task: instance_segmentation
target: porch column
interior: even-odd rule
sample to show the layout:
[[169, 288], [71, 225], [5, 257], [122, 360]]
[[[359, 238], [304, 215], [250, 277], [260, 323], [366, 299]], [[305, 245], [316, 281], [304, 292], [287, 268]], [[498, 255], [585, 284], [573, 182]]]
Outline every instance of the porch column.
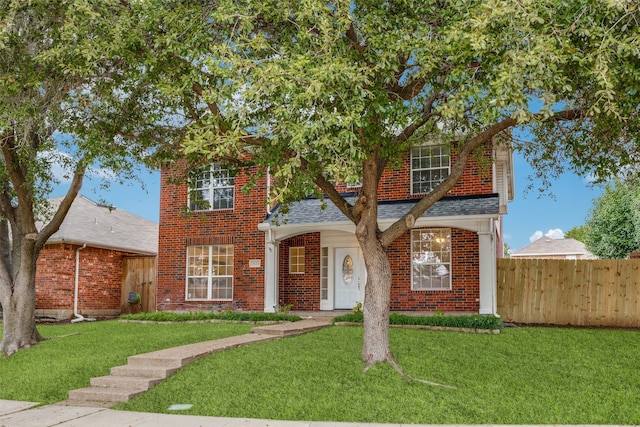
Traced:
[[496, 296], [497, 292], [496, 275], [496, 250], [494, 242], [493, 222], [490, 220], [480, 226], [477, 233], [479, 237], [479, 291], [480, 295], [479, 314], [497, 314], [497, 305]]
[[273, 239], [271, 229], [265, 233], [266, 238], [265, 251], [264, 292], [264, 312], [276, 312], [278, 304], [278, 273], [279, 243]]

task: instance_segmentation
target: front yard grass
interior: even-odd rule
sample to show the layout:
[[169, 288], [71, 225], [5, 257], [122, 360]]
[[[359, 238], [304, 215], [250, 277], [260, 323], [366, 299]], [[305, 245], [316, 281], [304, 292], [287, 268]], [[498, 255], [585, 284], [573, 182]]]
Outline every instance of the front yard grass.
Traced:
[[68, 390], [88, 387], [90, 378], [107, 375], [112, 366], [124, 365], [128, 356], [186, 344], [248, 333], [256, 325], [246, 324], [213, 324], [209, 323], [193, 324], [180, 323], [166, 324], [151, 324], [121, 323], [117, 321], [101, 321], [71, 324], [49, 325], [41, 325], [37, 328], [43, 336], [51, 339], [40, 343], [32, 348], [21, 350], [8, 358], [0, 358], [0, 399], [33, 401], [43, 403], [50, 403], [68, 399]]
[[362, 344], [362, 329], [358, 327], [332, 327], [305, 335], [243, 347], [209, 356], [188, 366], [140, 397], [116, 407], [120, 409], [164, 413], [171, 404], [193, 404], [192, 408], [179, 413], [200, 415], [295, 420], [445, 424], [640, 424], [640, 370], [638, 366], [640, 331], [525, 327], [504, 329], [500, 335], [494, 335], [395, 329], [390, 330], [392, 348], [400, 365], [412, 376], [456, 386], [455, 391], [406, 380], [388, 365], [378, 365], [364, 375], [359, 357]]

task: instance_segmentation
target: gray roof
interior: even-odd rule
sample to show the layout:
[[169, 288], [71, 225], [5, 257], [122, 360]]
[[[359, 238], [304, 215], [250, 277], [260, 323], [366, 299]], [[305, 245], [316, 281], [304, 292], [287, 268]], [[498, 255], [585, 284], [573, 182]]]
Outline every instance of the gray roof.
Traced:
[[[292, 204], [287, 214], [279, 213], [277, 207], [265, 221], [265, 223], [276, 225], [285, 223], [289, 225], [347, 221], [344, 215], [329, 199], [321, 200], [314, 198], [309, 198]], [[475, 216], [497, 216], [499, 212], [499, 194], [490, 194], [488, 195], [460, 196], [444, 197], [431, 206], [422, 216], [423, 218], [434, 217]], [[418, 200], [399, 201], [387, 202], [383, 201], [379, 202], [378, 220], [391, 220], [399, 218], [407, 212]], [[356, 196], [344, 197], [352, 206], [356, 200]], [[326, 203], [326, 209], [322, 209], [322, 203]]]
[[[158, 224], [154, 222], [126, 211], [112, 207], [110, 208], [99, 204], [83, 196], [78, 195], [72, 205], [59, 230], [51, 236], [47, 242], [49, 244], [56, 243], [87, 244], [87, 246], [104, 248], [136, 253], [153, 255], [157, 254], [158, 242]], [[62, 200], [62, 197], [48, 200], [55, 209]]]
[[569, 238], [561, 239], [555, 239], [545, 236], [539, 239], [511, 254], [511, 257], [523, 257], [546, 256], [581, 255], [583, 259], [597, 258], [592, 253], [588, 251], [584, 243], [574, 239]]

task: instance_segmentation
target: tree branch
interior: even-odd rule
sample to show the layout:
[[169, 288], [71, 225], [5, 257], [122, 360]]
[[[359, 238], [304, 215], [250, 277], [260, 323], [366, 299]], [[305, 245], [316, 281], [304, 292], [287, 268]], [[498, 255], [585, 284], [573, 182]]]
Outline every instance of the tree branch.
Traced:
[[5, 164], [13, 190], [18, 198], [18, 210], [20, 211], [14, 219], [21, 219], [30, 223], [34, 223], [33, 211], [29, 208], [33, 203], [31, 188], [26, 184], [26, 180], [20, 160], [16, 152], [17, 148], [15, 144], [15, 132], [11, 131], [4, 134], [0, 145]]
[[52, 220], [41, 229], [36, 240], [36, 248], [41, 248], [51, 236], [59, 229], [73, 202], [81, 189], [86, 168], [86, 159], [82, 158], [77, 164], [69, 189], [62, 200], [53, 217]]
[[[382, 233], [380, 237], [381, 243], [385, 248], [412, 227], [416, 221], [426, 210], [443, 197], [453, 188], [464, 173], [467, 163], [474, 150], [481, 146], [490, 142], [498, 134], [518, 124], [517, 120], [510, 117], [499, 122], [464, 143], [448, 176], [437, 186], [420, 200], [403, 216]], [[584, 117], [584, 111], [579, 109], [560, 111], [547, 118], [541, 114], [534, 115], [532, 120], [550, 120], [554, 121], [575, 120]]]

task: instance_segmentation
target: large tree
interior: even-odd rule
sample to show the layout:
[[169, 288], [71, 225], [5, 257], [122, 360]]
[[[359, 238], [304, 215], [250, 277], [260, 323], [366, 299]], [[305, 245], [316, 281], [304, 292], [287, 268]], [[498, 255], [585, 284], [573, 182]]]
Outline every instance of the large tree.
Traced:
[[[532, 136], [528, 141], [513, 141], [546, 179], [566, 168], [603, 177], [620, 165], [633, 163], [637, 148], [640, 89], [639, 14], [636, 2], [591, 0], [571, 2], [553, 0], [499, 1], [460, 0], [380, 1], [307, 0], [298, 2], [270, 0], [221, 0], [205, 7], [188, 2], [141, 1], [152, 10], [140, 22], [149, 36], [146, 45], [155, 50], [153, 67], [162, 69], [166, 95], [184, 100], [187, 133], [183, 145], [185, 153], [269, 170], [274, 178], [272, 200], [285, 204], [311, 193], [325, 195], [355, 224], [356, 236], [364, 255], [367, 273], [364, 307], [365, 323], [362, 357], [368, 367], [383, 360], [395, 363], [389, 346], [388, 319], [392, 276], [387, 251], [392, 242], [412, 227], [416, 219], [455, 185], [471, 157], [496, 141], [510, 142], [511, 130], [522, 129]], [[450, 174], [385, 231], [378, 226], [378, 193], [382, 172], [394, 166], [411, 145], [429, 141], [449, 144], [453, 161]], [[357, 201], [352, 205], [336, 191], [336, 183], [360, 181], [362, 185]]]
[[[124, 1], [55, 0], [40, 1], [0, 0], [0, 301], [3, 318], [3, 331], [0, 354], [9, 355], [42, 339], [35, 326], [35, 271], [38, 254], [49, 237], [57, 231], [82, 185], [83, 178], [88, 168], [108, 168], [122, 181], [136, 173], [138, 161], [148, 155], [154, 140], [155, 125], [161, 123], [162, 109], [149, 110], [149, 93], [131, 84], [144, 69], [140, 64], [139, 47], [134, 31], [136, 24], [131, 7]], [[58, 181], [53, 170], [61, 167], [67, 173], [62, 179], [70, 181], [67, 192], [59, 206], [49, 206], [46, 200], [52, 188]], [[141, 123], [149, 124], [141, 133]]]
[[593, 206], [588, 215], [584, 242], [589, 250], [598, 257], [608, 259], [616, 259], [627, 258], [631, 252], [640, 251], [640, 183], [634, 180], [627, 181], [615, 180], [613, 184], [606, 185], [604, 193], [593, 201]]

